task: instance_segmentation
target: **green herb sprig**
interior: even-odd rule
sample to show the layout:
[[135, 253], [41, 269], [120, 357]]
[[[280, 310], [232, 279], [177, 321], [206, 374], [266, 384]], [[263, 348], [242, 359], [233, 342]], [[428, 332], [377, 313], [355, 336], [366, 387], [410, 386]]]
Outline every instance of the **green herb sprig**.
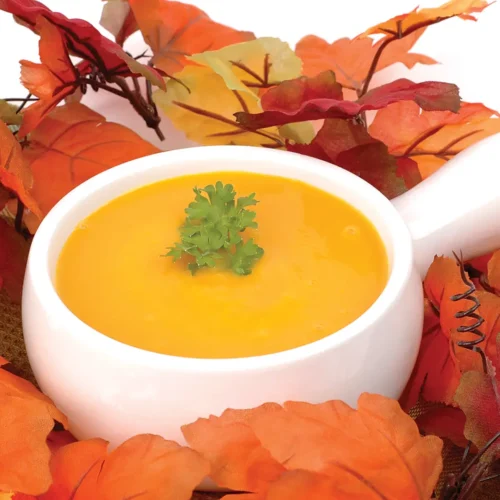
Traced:
[[185, 211], [187, 215], [184, 225], [180, 228], [181, 242], [176, 242], [166, 255], [173, 258], [174, 262], [187, 255], [195, 258], [194, 262], [189, 262], [188, 267], [193, 275], [199, 270], [205, 267], [212, 268], [216, 266], [218, 261], [238, 275], [250, 275], [253, 267], [264, 254], [264, 250], [251, 239], [243, 241], [241, 234], [248, 228], [257, 228], [259, 224], [255, 221], [256, 213], [246, 208], [256, 205], [255, 193], [236, 199], [236, 192], [231, 184], [224, 184], [219, 181], [214, 185], [209, 185], [201, 189], [194, 187], [195, 201], [191, 202]]

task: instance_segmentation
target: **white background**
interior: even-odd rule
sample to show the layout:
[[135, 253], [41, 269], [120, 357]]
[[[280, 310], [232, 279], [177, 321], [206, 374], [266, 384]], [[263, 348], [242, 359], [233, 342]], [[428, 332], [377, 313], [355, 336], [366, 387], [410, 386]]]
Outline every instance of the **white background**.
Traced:
[[[373, 25], [399, 14], [407, 12], [418, 6], [418, 0], [206, 0], [192, 0], [188, 2], [202, 8], [215, 20], [239, 29], [252, 31], [258, 36], [276, 36], [294, 44], [305, 34], [316, 34], [331, 42], [343, 36], [353, 37]], [[460, 86], [462, 98], [467, 101], [480, 102], [500, 111], [500, 3], [495, 3], [478, 16], [479, 22], [472, 22], [453, 19], [429, 28], [413, 50], [424, 53], [439, 61], [441, 65], [427, 66], [418, 66], [410, 73], [399, 64], [384, 72], [378, 77], [378, 81], [383, 81], [395, 75], [409, 77], [416, 81], [429, 80], [449, 81]], [[12, 20], [11, 16], [0, 12], [0, 39], [1, 61], [0, 97], [21, 97], [27, 93], [19, 83], [19, 59], [38, 61], [38, 37]], [[109, 119], [126, 124], [157, 144], [154, 133], [146, 129], [141, 120], [120, 98], [102, 92], [97, 95], [87, 95], [84, 102], [103, 114]], [[46, 0], [45, 5], [70, 17], [86, 19], [95, 25], [102, 33], [107, 32], [98, 25], [103, 3], [99, 0]], [[164, 125], [168, 140], [160, 146], [164, 149], [183, 145], [182, 134]], [[137, 33], [125, 46], [134, 53], [139, 53], [143, 46], [141, 36]], [[446, 0], [422, 0], [421, 7], [437, 7]]]

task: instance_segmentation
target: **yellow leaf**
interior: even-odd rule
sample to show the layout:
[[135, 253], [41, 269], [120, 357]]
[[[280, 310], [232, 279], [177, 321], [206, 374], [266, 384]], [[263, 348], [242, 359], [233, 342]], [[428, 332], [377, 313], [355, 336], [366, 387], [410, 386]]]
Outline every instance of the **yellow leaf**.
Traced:
[[17, 107], [3, 100], [0, 100], [0, 120], [1, 120], [8, 125], [20, 125], [22, 121], [22, 115], [17, 113], [16, 114]]
[[259, 89], [275, 85], [285, 80], [292, 79], [300, 76], [302, 68], [302, 60], [297, 57], [288, 44], [276, 38], [266, 37], [247, 42], [231, 45], [216, 51], [210, 51], [194, 55], [190, 59], [200, 64], [211, 68], [224, 79], [228, 87], [234, 90], [245, 90], [241, 87], [250, 88], [257, 93]]
[[14, 493], [12, 492], [8, 493], [4, 493], [0, 492], [0, 500], [11, 500], [12, 498]]
[[299, 144], [310, 144], [313, 140], [316, 134], [315, 130], [311, 122], [298, 122], [284, 125], [279, 128], [280, 136], [284, 138], [295, 142]]
[[155, 94], [155, 101], [171, 120], [176, 127], [184, 131], [189, 139], [206, 145], [223, 144], [266, 146], [279, 147], [283, 145], [276, 128], [257, 131], [250, 131], [236, 122], [234, 114], [239, 111], [257, 113], [261, 112], [259, 93], [281, 81], [299, 76], [301, 71], [301, 62], [287, 44], [276, 38], [263, 38], [252, 41], [232, 45], [219, 50], [198, 54], [189, 58], [197, 65], [188, 65], [174, 76], [180, 81], [168, 80], [166, 93], [158, 90]]

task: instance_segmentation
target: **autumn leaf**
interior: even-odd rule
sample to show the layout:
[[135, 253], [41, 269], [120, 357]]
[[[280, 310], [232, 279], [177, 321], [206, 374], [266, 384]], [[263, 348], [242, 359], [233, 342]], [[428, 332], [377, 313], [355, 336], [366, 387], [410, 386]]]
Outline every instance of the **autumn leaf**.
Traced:
[[12, 301], [19, 303], [21, 301], [23, 281], [29, 250], [29, 243], [11, 226], [4, 220], [0, 218], [0, 289], [5, 288]]
[[[296, 47], [296, 53], [303, 60], [303, 74], [309, 77], [313, 77], [326, 70], [334, 71], [340, 84], [344, 87], [360, 91], [368, 74], [371, 65], [383, 41], [374, 42], [371, 38], [342, 38], [330, 44], [317, 36], [309, 35], [300, 40]], [[420, 29], [410, 35], [395, 41], [383, 51], [376, 68], [379, 71], [395, 63], [400, 62], [411, 69], [418, 63], [423, 64], [435, 64], [435, 60], [425, 55], [409, 52], [426, 29]]]
[[[237, 489], [244, 489], [249, 477], [258, 485], [257, 469], [252, 468], [257, 463], [249, 458], [248, 454], [239, 452], [240, 445], [253, 456], [266, 458], [266, 450], [280, 464], [290, 471], [306, 470], [333, 479], [327, 482], [339, 493], [335, 498], [429, 498], [442, 468], [441, 455], [442, 442], [436, 437], [421, 437], [414, 421], [402, 411], [397, 402], [378, 395], [362, 394], [358, 401], [358, 409], [354, 410], [340, 400], [315, 405], [306, 403], [288, 402], [282, 407], [272, 404], [252, 410], [228, 410], [219, 418], [202, 419], [182, 428], [186, 439], [194, 449], [200, 448], [201, 453], [208, 457], [217, 472], [227, 465], [234, 470], [238, 469], [242, 483]], [[270, 484], [253, 496], [248, 495], [247, 499], [276, 498], [269, 495], [277, 481]], [[254, 433], [264, 451], [248, 446], [250, 434], [249, 429]], [[231, 438], [220, 441], [217, 437], [222, 435], [221, 425], [230, 429]], [[257, 459], [258, 464], [264, 469], [263, 462]], [[247, 476], [241, 473], [247, 467]]]
[[187, 61], [186, 57], [195, 54], [217, 49], [237, 43], [251, 40], [255, 38], [252, 33], [239, 31], [212, 21], [206, 13], [194, 6], [179, 2], [162, 0], [128, 0], [131, 8], [144, 37], [145, 42], [151, 47], [154, 55], [153, 61], [156, 66], [172, 76], [183, 68]]
[[89, 178], [105, 170], [133, 159], [153, 154], [159, 150], [122, 125], [106, 122], [104, 117], [79, 103], [73, 103], [58, 107], [44, 119], [30, 137], [29, 145], [24, 151], [24, 156], [32, 171], [34, 180], [31, 194], [37, 201], [43, 214], [47, 213], [66, 193]]
[[367, 181], [391, 199], [405, 191], [404, 181], [398, 176], [396, 158], [389, 154], [386, 145], [371, 137], [362, 124], [350, 120], [336, 119], [328, 119], [310, 144], [306, 145], [287, 143], [287, 150], [315, 157], [342, 167]]
[[48, 492], [40, 497], [40, 500], [84, 500], [92, 498], [103, 500], [119, 500], [138, 497], [151, 500], [161, 499], [166, 500], [189, 500], [194, 489], [208, 473], [208, 463], [195, 451], [154, 435], [138, 435], [128, 440], [111, 453], [107, 454], [107, 442], [99, 439], [78, 442], [59, 449], [54, 455], [51, 461], [51, 469], [54, 481]]
[[0, 120], [0, 183], [18, 196], [26, 207], [38, 216], [41, 216], [41, 212], [36, 202], [32, 197], [29, 192], [33, 182], [32, 174], [23, 157], [21, 146], [7, 126]]
[[5, 124], [10, 125], [14, 125], [19, 126], [22, 122], [22, 115], [17, 112], [17, 106], [13, 105], [6, 101], [0, 99], [0, 120], [4, 122]]
[[265, 38], [230, 46], [219, 50], [194, 56], [190, 58], [198, 64], [187, 66], [176, 76], [182, 83], [170, 80], [167, 84], [167, 92], [157, 91], [154, 96], [156, 103], [172, 121], [175, 126], [185, 132], [188, 138], [203, 144], [227, 144], [281, 146], [282, 142], [275, 128], [254, 131], [250, 131], [236, 122], [234, 115], [238, 110], [254, 113], [261, 112], [259, 90], [280, 81], [297, 76], [300, 72], [300, 61], [286, 43], [274, 38]]
[[496, 250], [491, 257], [487, 264], [487, 277], [489, 285], [495, 289], [500, 291], [500, 250]]
[[431, 8], [417, 9], [407, 14], [397, 16], [383, 23], [377, 25], [364, 32], [364, 36], [375, 34], [394, 36], [400, 38], [423, 27], [438, 23], [453, 17], [458, 17], [464, 20], [476, 20], [473, 14], [481, 12], [488, 6], [488, 2], [484, 0], [452, 0], [439, 7]]
[[128, 0], [102, 0], [106, 2], [104, 6], [100, 21], [101, 25], [115, 36], [116, 43], [122, 46], [128, 37], [134, 33], [139, 29], [138, 25], [130, 6]]
[[[399, 102], [377, 112], [375, 119], [369, 128], [369, 134], [388, 145], [390, 153], [400, 158], [409, 158], [417, 162], [423, 178], [427, 177], [437, 170], [451, 158], [473, 144], [491, 135], [500, 132], [500, 121], [498, 113], [481, 104], [469, 103], [463, 103], [458, 113], [453, 113], [445, 111], [421, 111], [416, 104], [409, 102]], [[399, 123], [396, 128], [393, 123]]]
[[444, 439], [449, 439], [457, 446], [464, 448], [467, 446], [468, 440], [464, 437], [465, 417], [464, 413], [458, 408], [447, 406], [437, 406], [420, 415], [416, 418], [416, 422], [421, 432], [425, 435], [434, 435]]
[[2, 403], [2, 410], [0, 414], [0, 428], [9, 431], [0, 433], [0, 491], [13, 491], [33, 495], [41, 494], [47, 490], [51, 481], [49, 465], [50, 451], [46, 441], [49, 434], [53, 429], [55, 420], [67, 426], [67, 419], [53, 404], [51, 400], [40, 392], [29, 382], [3, 369], [0, 369], [0, 399]]
[[18, 135], [22, 139], [37, 126], [46, 114], [56, 107], [56, 105], [72, 93], [79, 85], [79, 76], [70, 59], [63, 35], [59, 29], [45, 18], [40, 16], [37, 20], [36, 29], [40, 36], [39, 49], [41, 64], [21, 60], [21, 82], [30, 92], [40, 98], [37, 102], [26, 108], [23, 114], [23, 123]]
[[[465, 430], [465, 437], [470, 440], [480, 449], [500, 431], [500, 399], [498, 390], [500, 370], [500, 359], [498, 355], [493, 361], [488, 360], [487, 373], [476, 371], [468, 371], [462, 377], [460, 385], [455, 396], [455, 401], [466, 415]], [[500, 353], [500, 334], [496, 337], [497, 353]]]
[[400, 79], [372, 90], [356, 101], [343, 100], [339, 86], [335, 87], [335, 75], [329, 71], [310, 79], [303, 77], [285, 82], [271, 89], [263, 95], [261, 104], [265, 112], [255, 115], [243, 112], [236, 113], [237, 121], [247, 127], [254, 129], [310, 120], [318, 120], [332, 118], [350, 118], [358, 115], [366, 111], [382, 109], [393, 103], [407, 100], [416, 102], [423, 110], [451, 110], [455, 112], [460, 108], [460, 99], [456, 85], [437, 82], [425, 82], [416, 84], [406, 79]]
[[43, 4], [35, 0], [0, 0], [0, 9], [12, 14], [24, 25], [37, 32], [37, 23], [40, 18], [44, 18], [58, 29], [64, 38], [65, 44], [73, 55], [84, 59], [86, 63], [83, 67], [89, 70], [95, 68], [109, 78], [115, 76], [129, 76], [133, 74], [142, 74], [160, 88], [164, 88], [164, 83], [160, 73], [149, 67], [140, 63], [129, 55], [116, 43], [100, 34], [98, 30], [89, 23], [80, 19], [69, 19], [62, 14], [53, 12]]

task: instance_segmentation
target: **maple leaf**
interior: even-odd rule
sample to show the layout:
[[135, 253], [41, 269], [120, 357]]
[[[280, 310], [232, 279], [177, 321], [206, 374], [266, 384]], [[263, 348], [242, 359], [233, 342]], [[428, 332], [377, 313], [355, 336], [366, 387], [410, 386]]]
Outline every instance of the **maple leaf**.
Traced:
[[47, 213], [66, 193], [89, 178], [105, 170], [130, 160], [155, 153], [159, 150], [122, 125], [107, 122], [103, 116], [78, 103], [71, 103], [55, 108], [31, 134], [29, 145], [24, 150], [25, 160], [29, 165], [33, 175], [33, 186], [30, 193], [38, 203], [43, 214]]
[[396, 158], [389, 154], [386, 145], [370, 136], [363, 125], [350, 120], [338, 119], [327, 119], [312, 142], [306, 145], [287, 142], [286, 147], [290, 151], [312, 156], [332, 163], [348, 170], [371, 184], [391, 199], [405, 191], [404, 181], [398, 176]]
[[343, 99], [339, 86], [335, 86], [335, 75], [329, 71], [310, 79], [304, 77], [284, 82], [265, 93], [261, 102], [264, 112], [256, 115], [242, 112], [236, 114], [238, 122], [247, 127], [254, 129], [310, 120], [316, 120], [332, 118], [349, 118], [354, 117], [366, 111], [384, 108], [393, 103], [407, 100], [414, 101], [424, 110], [449, 110], [457, 112], [460, 107], [460, 99], [456, 85], [437, 82], [425, 82], [416, 84], [406, 79], [400, 79], [372, 90], [356, 101], [348, 101]]
[[154, 96], [156, 103], [172, 121], [175, 126], [185, 132], [188, 138], [203, 144], [224, 144], [282, 146], [282, 142], [278, 134], [278, 130], [273, 128], [256, 131], [252, 131], [237, 123], [234, 114], [239, 110], [254, 113], [261, 112], [259, 91], [284, 79], [300, 75], [300, 61], [287, 44], [276, 38], [264, 38], [230, 46], [219, 50], [196, 55], [191, 58], [197, 65], [186, 66], [176, 77], [183, 83], [172, 81], [167, 82], [167, 92], [157, 91]]
[[29, 243], [11, 226], [4, 220], [0, 218], [0, 288], [5, 288], [12, 301], [19, 303], [21, 301], [23, 280], [29, 251]]
[[32, 187], [33, 179], [30, 169], [26, 164], [23, 157], [21, 146], [7, 126], [0, 120], [0, 183], [8, 189], [12, 191], [18, 196], [25, 206], [37, 216], [41, 216], [41, 212], [36, 202], [29, 193], [29, 189]]
[[[330, 44], [324, 40], [314, 35], [308, 35], [299, 41], [296, 47], [296, 53], [304, 62], [303, 73], [309, 77], [313, 77], [326, 70], [334, 71], [340, 84], [344, 87], [354, 90], [361, 91], [371, 65], [383, 41], [374, 42], [371, 38], [342, 38]], [[410, 53], [409, 52], [424, 32], [425, 27], [403, 38], [396, 40], [384, 50], [375, 70], [379, 71], [395, 63], [400, 62], [410, 69], [418, 63], [423, 64], [435, 64], [435, 60], [422, 54]]]
[[115, 36], [116, 43], [122, 46], [128, 37], [137, 31], [139, 27], [130, 6], [128, 0], [102, 0], [105, 2], [100, 21], [101, 25]]
[[100, 34], [98, 30], [89, 23], [80, 19], [69, 19], [62, 14], [53, 12], [43, 4], [35, 0], [0, 0], [0, 9], [12, 14], [24, 25], [37, 32], [37, 20], [42, 17], [49, 21], [60, 30], [72, 55], [79, 57], [108, 77], [115, 76], [129, 76], [133, 74], [141, 74], [161, 88], [165, 88], [162, 75], [150, 67], [140, 63], [126, 53], [119, 45]]
[[[422, 438], [414, 421], [402, 411], [397, 402], [378, 395], [362, 394], [358, 401], [358, 409], [354, 410], [341, 401], [332, 401], [316, 405], [296, 402], [287, 402], [282, 406], [271, 404], [252, 410], [226, 410], [220, 418], [203, 419], [182, 428], [188, 443], [209, 459], [213, 466], [213, 474], [226, 466], [239, 471], [232, 478], [240, 477], [242, 482], [237, 487], [242, 490], [250, 483], [263, 489], [245, 497], [253, 500], [279, 497], [269, 496], [272, 489], [285, 475], [280, 475], [277, 482], [271, 479], [279, 472], [279, 465], [290, 471], [306, 470], [323, 476], [339, 495], [334, 498], [429, 498], [441, 471], [441, 439], [431, 436]], [[258, 475], [265, 474], [266, 451], [275, 460], [267, 474], [268, 481], [259, 482]], [[252, 442], [250, 429], [261, 445], [263, 451], [248, 445]], [[221, 440], [223, 425], [232, 436]], [[240, 453], [240, 446], [249, 453]]]
[[47, 493], [41, 496], [39, 500], [84, 500], [92, 498], [103, 500], [115, 500], [139, 497], [149, 500], [189, 500], [194, 489], [209, 472], [208, 463], [195, 451], [164, 439], [159, 436], [145, 434], [133, 437], [108, 454], [106, 441], [99, 439], [77, 442], [60, 448], [53, 456], [51, 462], [51, 470], [53, 477], [53, 483]]
[[[500, 431], [500, 398], [499, 393], [500, 371], [500, 334], [496, 337], [497, 355], [492, 362], [488, 358], [487, 367], [487, 373], [472, 370], [464, 373], [454, 399], [466, 416], [465, 431], [465, 437], [474, 443], [479, 450]], [[494, 450], [499, 451], [497, 443]]]
[[40, 16], [37, 20], [36, 29], [40, 36], [39, 49], [41, 64], [21, 60], [21, 83], [35, 96], [39, 97], [39, 101], [26, 108], [23, 114], [23, 122], [18, 135], [22, 139], [37, 126], [46, 114], [56, 107], [56, 105], [72, 93], [79, 85], [79, 75], [71, 62], [62, 32], [58, 28], [45, 18]]
[[[8, 432], [0, 432], [0, 491], [13, 491], [33, 495], [41, 494], [49, 487], [51, 480], [49, 465], [50, 451], [46, 441], [47, 437], [52, 430], [56, 421], [66, 426], [68, 419], [55, 407], [50, 399], [41, 393], [29, 382], [3, 369], [0, 369], [0, 399], [2, 407], [0, 414], [0, 427]], [[0, 219], [0, 227], [6, 223]], [[5, 365], [3, 357], [0, 366]]]
[[[483, 139], [500, 131], [500, 123], [499, 114], [481, 104], [463, 102], [458, 113], [443, 111], [421, 111], [414, 102], [399, 102], [377, 112], [374, 120], [369, 129], [370, 134], [387, 145], [390, 153], [401, 159], [406, 159], [416, 162], [424, 179], [433, 173], [450, 159], [466, 148]], [[393, 123], [399, 123], [396, 128]]]
[[219, 49], [228, 45], [251, 40], [255, 38], [252, 33], [239, 31], [212, 21], [207, 14], [197, 7], [179, 2], [163, 0], [128, 0], [146, 42], [152, 49], [154, 56], [153, 61], [156, 66], [169, 74], [175, 74], [182, 69], [187, 62], [186, 57], [198, 53]]
[[416, 9], [409, 13], [397, 16], [387, 21], [370, 28], [363, 33], [364, 36], [377, 34], [402, 37], [426, 26], [439, 23], [447, 19], [454, 17], [458, 17], [464, 20], [477, 20], [472, 14], [482, 12], [489, 4], [484, 0], [452, 0], [442, 5], [434, 8]]

